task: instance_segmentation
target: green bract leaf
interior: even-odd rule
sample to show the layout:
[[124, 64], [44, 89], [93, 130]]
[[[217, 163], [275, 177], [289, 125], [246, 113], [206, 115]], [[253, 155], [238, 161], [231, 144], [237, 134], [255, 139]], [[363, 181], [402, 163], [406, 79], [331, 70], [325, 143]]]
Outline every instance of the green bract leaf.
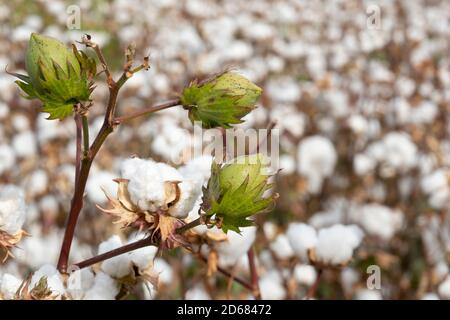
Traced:
[[58, 104], [50, 102], [46, 102], [43, 106], [42, 111], [45, 112], [49, 113], [49, 117], [46, 119], [50, 120], [59, 119], [64, 119], [64, 118], [73, 114], [73, 104]]

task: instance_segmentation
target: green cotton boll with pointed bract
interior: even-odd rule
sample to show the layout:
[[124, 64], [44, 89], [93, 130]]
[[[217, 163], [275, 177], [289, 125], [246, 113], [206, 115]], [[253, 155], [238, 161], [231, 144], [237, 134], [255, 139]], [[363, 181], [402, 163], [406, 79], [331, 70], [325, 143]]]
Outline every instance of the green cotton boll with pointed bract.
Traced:
[[256, 155], [242, 156], [222, 165], [213, 162], [211, 176], [206, 187], [203, 191], [203, 199], [202, 208], [206, 215], [211, 216], [215, 215], [218, 218], [222, 219], [222, 228], [224, 232], [231, 230], [240, 233], [240, 227], [252, 226], [253, 222], [247, 218], [271, 208], [277, 195], [273, 194], [269, 196], [265, 196], [266, 191], [270, 190], [272, 186], [268, 181], [270, 177], [269, 172], [268, 160], [261, 153]]
[[230, 128], [232, 125], [242, 123], [242, 118], [255, 108], [255, 105], [261, 94], [262, 89], [257, 86], [243, 76], [233, 72], [225, 72], [200, 83], [194, 80], [189, 87], [184, 89], [181, 98], [181, 102], [184, 108], [189, 110], [189, 117], [192, 123], [200, 121], [203, 128], [212, 128], [217, 127]]
[[93, 88], [90, 79], [95, 72], [95, 64], [94, 60], [79, 52], [75, 48], [72, 52], [62, 43], [56, 39], [35, 33], [32, 33], [30, 37], [26, 54], [26, 69], [29, 76], [14, 74], [21, 80], [15, 81], [18, 85], [27, 95], [27, 99], [39, 99], [43, 104], [42, 111], [50, 114], [49, 119], [63, 119], [73, 113], [73, 105], [79, 102], [88, 101]]

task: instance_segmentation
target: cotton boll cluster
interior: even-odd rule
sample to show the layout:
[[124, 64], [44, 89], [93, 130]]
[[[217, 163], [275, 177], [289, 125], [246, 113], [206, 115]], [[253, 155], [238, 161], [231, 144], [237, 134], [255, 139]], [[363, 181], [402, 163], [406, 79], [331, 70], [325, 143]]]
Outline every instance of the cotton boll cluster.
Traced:
[[321, 190], [324, 179], [332, 175], [336, 164], [337, 158], [336, 150], [331, 142], [327, 138], [320, 136], [313, 136], [303, 139], [300, 143], [298, 149], [298, 172], [307, 178], [307, 187], [309, 192], [313, 193], [317, 193]]
[[[237, 128], [265, 128], [274, 120], [280, 135], [280, 172], [274, 182], [280, 197], [274, 211], [257, 217], [258, 240], [254, 245], [263, 296], [275, 298], [303, 298], [307, 287], [312, 285], [317, 267], [326, 267], [314, 298], [327, 297], [329, 287], [336, 299], [375, 298], [446, 298], [439, 290], [445, 287], [450, 249], [449, 216], [450, 191], [448, 173], [450, 163], [449, 118], [450, 80], [448, 1], [382, 2], [381, 28], [370, 30], [364, 5], [355, 0], [311, 1], [284, 0], [224, 2], [219, 5], [215, 0], [175, 1], [141, 1], [139, 7], [125, 0], [112, 0], [98, 7], [85, 0], [77, 2], [94, 42], [99, 42], [113, 70], [123, 49], [132, 42], [136, 43], [136, 63], [145, 55], [150, 55], [151, 70], [134, 74], [121, 89], [118, 101], [117, 116], [126, 115], [176, 96], [184, 86], [194, 79], [202, 79], [232, 64], [264, 90], [257, 106]], [[38, 103], [21, 98], [11, 76], [2, 73], [0, 79], [0, 191], [7, 183], [21, 187], [27, 204], [26, 221], [20, 228], [31, 234], [10, 251], [17, 257], [0, 266], [0, 298], [12, 298], [28, 270], [35, 271], [45, 264], [56, 264], [74, 187], [76, 134], [74, 120], [48, 121], [48, 114], [38, 112]], [[132, 154], [168, 163], [178, 168], [135, 171], [134, 193], [141, 201], [140, 210], [153, 210], [168, 198], [163, 188], [167, 179], [176, 177], [180, 199], [166, 211], [172, 216], [192, 221], [199, 217], [201, 190], [210, 175], [211, 157], [192, 158], [192, 147], [199, 143], [185, 110], [176, 106], [120, 125], [108, 138], [94, 161], [85, 194], [84, 204], [71, 254], [71, 261], [78, 262], [97, 253], [99, 240], [117, 233], [117, 226], [106, 222], [93, 204], [109, 207], [101, 187], [111, 196], [116, 195], [120, 159]], [[80, 38], [81, 32], [67, 33], [64, 1], [52, 0], [24, 12], [20, 24], [11, 24], [8, 18], [16, 9], [12, 1], [0, 4], [0, 66], [8, 66], [8, 71], [23, 73], [25, 43], [30, 33], [37, 31], [69, 43]], [[186, 298], [208, 297], [201, 262], [184, 250], [173, 250], [174, 258], [155, 260], [162, 286], [157, 290], [139, 283], [134, 286], [132, 295], [142, 298], [181, 298], [176, 261], [182, 261], [187, 287]], [[309, 266], [309, 252], [317, 251], [319, 231], [341, 224], [355, 223], [369, 236], [353, 258], [357, 261], [340, 272], [317, 263]], [[83, 271], [80, 291], [67, 287], [65, 295], [70, 299], [115, 299], [121, 288], [119, 261], [113, 261], [105, 273], [100, 265]], [[110, 90], [101, 76], [92, 95], [94, 105], [89, 111], [90, 144], [102, 125], [104, 108]], [[192, 230], [205, 256], [227, 237], [222, 230], [201, 225]], [[221, 256], [230, 256], [226, 269], [247, 280], [248, 263], [244, 244], [240, 243]], [[374, 262], [383, 266], [383, 293], [365, 289], [365, 271], [359, 267]], [[126, 256], [121, 263], [147, 270], [154, 246]], [[210, 297], [252, 298], [248, 291], [228, 291], [224, 281], [212, 282], [219, 272], [207, 280], [216, 285]], [[110, 242], [105, 250], [136, 240]], [[428, 288], [414, 291], [417, 279]], [[104, 30], [105, 24], [118, 32], [114, 35]], [[350, 244], [345, 235], [335, 243]], [[0, 223], [4, 208], [0, 198]], [[127, 239], [125, 229], [120, 234], [121, 239]], [[346, 251], [336, 247], [335, 254]], [[291, 293], [296, 284], [300, 289]]]

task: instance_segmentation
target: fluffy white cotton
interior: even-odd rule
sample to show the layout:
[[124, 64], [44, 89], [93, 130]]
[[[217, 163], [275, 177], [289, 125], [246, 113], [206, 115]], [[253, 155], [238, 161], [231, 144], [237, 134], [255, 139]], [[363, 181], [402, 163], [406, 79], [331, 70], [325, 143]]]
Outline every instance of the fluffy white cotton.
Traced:
[[87, 290], [88, 290], [93, 286], [94, 282], [95, 275], [90, 268], [84, 268], [86, 269], [77, 270], [71, 273], [67, 281], [67, 292], [72, 299], [81, 300], [84, 296]]
[[6, 273], [1, 277], [0, 282], [0, 295], [1, 295], [3, 299], [13, 299], [22, 282], [22, 281], [13, 275]]
[[31, 279], [30, 288], [32, 288], [37, 285], [41, 278], [46, 277], [47, 281], [47, 286], [52, 292], [52, 294], [56, 294], [60, 296], [65, 294], [66, 291], [64, 285], [63, 280], [61, 275], [56, 268], [52, 265], [47, 264], [43, 266], [34, 273]]
[[403, 214], [401, 211], [392, 209], [382, 205], [374, 203], [375, 204], [368, 204], [352, 210], [350, 216], [353, 221], [360, 224], [368, 233], [376, 236], [386, 241], [391, 239], [395, 233], [397, 231], [403, 226]]
[[241, 235], [235, 232], [231, 232], [227, 233], [227, 240], [219, 243], [216, 248], [219, 256], [219, 265], [226, 267], [234, 265], [239, 259], [242, 255], [246, 254], [252, 245], [255, 239], [256, 235], [256, 227], [249, 227], [241, 228]]
[[164, 259], [160, 258], [156, 258], [154, 261], [153, 270], [156, 275], [158, 275], [159, 283], [166, 285], [168, 285], [173, 282], [174, 276], [174, 272], [171, 266]]
[[311, 286], [316, 281], [317, 275], [316, 269], [311, 265], [301, 264], [295, 266], [294, 271], [294, 276], [296, 280], [299, 284], [307, 286]]
[[376, 160], [381, 166], [380, 172], [382, 176], [387, 177], [394, 175], [397, 172], [404, 172], [409, 169], [413, 168], [416, 164], [417, 154], [417, 147], [411, 140], [408, 134], [401, 132], [391, 132], [384, 136], [382, 140], [373, 143], [368, 147], [367, 152], [368, 155]]
[[376, 160], [373, 158], [363, 153], [359, 154], [356, 154], [353, 160], [353, 165], [355, 173], [360, 176], [365, 175], [369, 173], [375, 169], [376, 165]]
[[432, 207], [437, 209], [441, 209], [449, 205], [450, 201], [450, 170], [443, 169], [439, 169], [423, 177], [420, 184], [423, 191], [425, 193], [429, 196], [429, 202]]
[[0, 186], [0, 230], [7, 232], [11, 235], [15, 235], [22, 227], [26, 217], [26, 206], [24, 198], [24, 194], [23, 190], [13, 185], [7, 185], [5, 186]]
[[283, 280], [281, 276], [277, 270], [271, 270], [262, 276], [259, 281], [259, 285], [262, 299], [267, 300], [279, 300], [284, 299], [286, 295], [286, 291], [283, 285]]
[[198, 182], [190, 180], [186, 180], [178, 184], [180, 192], [180, 196], [178, 200], [174, 205], [169, 208], [169, 214], [174, 217], [183, 218], [187, 217], [190, 212], [194, 206], [197, 199], [201, 193], [201, 189], [199, 186]]
[[356, 300], [382, 300], [382, 296], [379, 290], [361, 289], [356, 292]]
[[355, 225], [346, 226], [339, 224], [331, 227], [319, 230], [315, 253], [316, 255], [316, 259], [322, 263], [334, 265], [338, 265], [347, 263], [352, 258], [354, 249], [358, 247], [363, 237], [362, 231]]
[[182, 181], [182, 177], [175, 168], [173, 168], [163, 163], [157, 163], [151, 160], [145, 160], [137, 158], [124, 160], [121, 169], [122, 177], [129, 180], [128, 189], [132, 201], [139, 206], [140, 209], [154, 211], [165, 204], [166, 197], [164, 189], [164, 182], [169, 181]]
[[306, 224], [300, 223], [291, 223], [288, 228], [286, 234], [291, 247], [296, 255], [303, 261], [307, 261], [308, 257], [308, 250], [316, 246], [317, 240], [317, 234], [316, 230], [312, 227]]
[[294, 252], [292, 248], [286, 235], [280, 233], [270, 245], [271, 250], [272, 250], [279, 259], [287, 259], [291, 258], [294, 254]]
[[202, 285], [198, 285], [194, 287], [187, 290], [185, 294], [185, 299], [188, 300], [210, 300], [211, 298]]
[[298, 172], [307, 178], [307, 185], [308, 191], [315, 194], [319, 192], [322, 187], [323, 179], [329, 176], [333, 173], [337, 160], [337, 154], [334, 146], [329, 139], [321, 136], [313, 136], [303, 139], [300, 143], [298, 149]]
[[269, 96], [273, 99], [278, 102], [282, 102], [289, 103], [296, 102], [300, 98], [301, 94], [300, 86], [298, 82], [288, 77], [283, 77], [276, 79], [270, 79], [266, 86], [266, 90]]
[[[142, 271], [146, 270], [153, 265], [153, 261], [156, 255], [158, 248], [155, 246], [149, 246], [134, 250], [129, 253], [129, 257], [132, 263]], [[127, 242], [130, 243], [137, 241], [141, 239], [146, 235], [142, 234], [137, 234], [131, 236]]]
[[439, 296], [435, 293], [433, 293], [429, 292], [429, 293], [424, 294], [424, 296], [422, 296], [421, 300], [439, 300]]
[[26, 185], [26, 188], [27, 192], [33, 195], [37, 195], [42, 193], [46, 191], [48, 184], [48, 178], [47, 174], [45, 170], [37, 170], [35, 171], [34, 171]]
[[[146, 160], [135, 158], [124, 161], [122, 165], [122, 177], [129, 180], [128, 189], [132, 201], [142, 210], [146, 210], [155, 211], [159, 208], [163, 208], [169, 202], [166, 198], [165, 186], [165, 182], [178, 182], [178, 186], [180, 191], [180, 196], [177, 202], [169, 208], [168, 213], [174, 217], [183, 218], [187, 217], [194, 206], [197, 199], [201, 192], [201, 188], [207, 176], [205, 165], [208, 161], [207, 157], [199, 161], [185, 166], [180, 171], [164, 163], [158, 163], [151, 160]], [[194, 178], [194, 168], [199, 168], [203, 173]], [[185, 178], [181, 172], [184, 172]]]
[[341, 272], [340, 279], [344, 292], [348, 295], [353, 292], [353, 289], [360, 279], [360, 273], [354, 269], [349, 267], [345, 267]]
[[119, 292], [119, 287], [115, 280], [108, 275], [102, 272], [96, 274], [94, 281], [94, 285], [85, 293], [84, 300], [114, 300], [116, 296]]
[[6, 172], [11, 169], [14, 165], [16, 160], [15, 150], [8, 145], [4, 144], [0, 146], [0, 175]]
[[93, 172], [90, 176], [87, 183], [86, 188], [87, 195], [90, 201], [96, 204], [100, 204], [104, 203], [107, 199], [103, 190], [105, 190], [108, 195], [115, 195], [117, 188], [117, 184], [112, 180], [118, 177], [117, 176], [107, 171], [99, 171], [97, 172]]
[[209, 155], [203, 155], [193, 159], [189, 161], [183, 166], [181, 166], [178, 170], [182, 175], [185, 180], [190, 180], [197, 181], [200, 185], [200, 189], [208, 180], [211, 174], [211, 166], [213, 157]]
[[368, 127], [368, 123], [367, 119], [363, 116], [358, 114], [356, 114], [351, 116], [348, 120], [348, 124], [349, 126], [355, 134], [363, 134], [367, 131]]
[[37, 150], [35, 135], [30, 131], [24, 131], [14, 136], [14, 137], [12, 141], [12, 145], [14, 149], [17, 156], [22, 157], [29, 157], [35, 155]]
[[[121, 278], [129, 274], [131, 269], [131, 265], [130, 258], [128, 254], [123, 254], [106, 260], [102, 262], [101, 267], [102, 271], [114, 278]], [[122, 246], [122, 242], [119, 236], [115, 235], [103, 242], [99, 246], [98, 254], [104, 253], [108, 251], [116, 249]]]
[[439, 285], [438, 290], [439, 296], [444, 299], [450, 300], [450, 275], [447, 275], [446, 279]]

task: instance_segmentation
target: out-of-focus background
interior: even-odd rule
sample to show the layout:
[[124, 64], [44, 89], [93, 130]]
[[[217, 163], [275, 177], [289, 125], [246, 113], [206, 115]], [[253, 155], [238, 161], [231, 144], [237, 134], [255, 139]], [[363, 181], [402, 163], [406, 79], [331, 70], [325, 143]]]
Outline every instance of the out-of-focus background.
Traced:
[[[286, 232], [291, 223], [306, 223], [318, 230], [338, 223], [358, 225], [365, 235], [347, 266], [324, 271], [317, 292], [317, 298], [403, 299], [450, 298], [449, 258], [450, 244], [450, 1], [342, 1], [258, 0], [238, 1], [189, 0], [185, 1], [167, 0], [130, 1], [126, 0], [31, 1], [17, 0], [0, 3], [0, 185], [12, 184], [24, 189], [28, 211], [24, 229], [32, 236], [23, 240], [14, 252], [16, 257], [0, 267], [0, 274], [10, 273], [21, 277], [47, 263], [56, 263], [73, 188], [75, 144], [75, 124], [70, 118], [62, 122], [45, 120], [46, 115], [38, 112], [39, 102], [23, 99], [13, 79], [5, 70], [23, 73], [26, 45], [32, 32], [38, 32], [71, 44], [87, 32], [101, 46], [112, 68], [119, 73], [122, 66], [124, 48], [134, 41], [138, 59], [149, 54], [151, 68], [132, 77], [121, 92], [118, 107], [121, 115], [172, 98], [193, 78], [201, 78], [231, 66], [263, 88], [259, 108], [247, 116], [242, 128], [264, 128], [273, 120], [280, 131], [280, 165], [283, 169], [276, 179], [276, 190], [280, 195], [274, 212], [259, 215], [256, 247], [261, 274], [260, 286], [265, 299], [301, 298], [316, 279], [317, 271], [306, 260], [298, 262], [296, 248]], [[122, 125], [108, 140], [97, 158], [87, 185], [85, 208], [77, 232], [71, 260], [78, 261], [96, 254], [98, 244], [114, 234], [123, 232], [94, 206], [106, 204], [101, 186], [114, 195], [121, 160], [133, 155], [170, 163], [190, 146], [186, 131], [193, 132], [185, 110], [175, 108]], [[160, 288], [152, 298], [247, 298], [248, 294], [237, 285], [230, 286], [221, 278], [213, 283], [205, 277], [205, 267], [176, 250], [157, 259], [161, 274]], [[91, 132], [99, 131], [108, 91], [104, 81], [98, 81], [90, 116]], [[381, 288], [370, 291], [366, 284], [371, 264], [381, 269]], [[69, 30], [75, 21], [71, 17], [79, 12], [80, 29]]]

